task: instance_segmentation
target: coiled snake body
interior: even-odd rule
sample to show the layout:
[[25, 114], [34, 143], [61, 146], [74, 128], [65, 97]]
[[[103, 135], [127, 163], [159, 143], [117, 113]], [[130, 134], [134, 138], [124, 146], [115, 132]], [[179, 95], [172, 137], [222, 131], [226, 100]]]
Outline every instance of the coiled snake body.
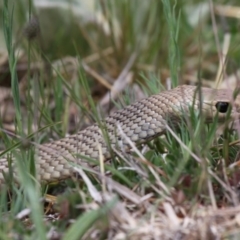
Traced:
[[[233, 99], [233, 92], [229, 90], [218, 90], [207, 88], [201, 88], [201, 96], [195, 86], [187, 86], [183, 85], [169, 91], [164, 91], [158, 94], [137, 102], [121, 110], [117, 111], [103, 121], [103, 127], [106, 131], [108, 140], [112, 147], [116, 148], [120, 146], [123, 150], [129, 150], [129, 146], [122, 132], [134, 143], [144, 143], [162, 134], [166, 131], [166, 125], [170, 121], [173, 123], [177, 123], [183, 115], [189, 115], [189, 107], [192, 106], [194, 110], [199, 111], [202, 105], [202, 112], [207, 122], [211, 122], [216, 114], [218, 114], [218, 121], [223, 122], [226, 118], [228, 107], [231, 106], [232, 108], [230, 116], [232, 120], [240, 119], [240, 95]], [[79, 158], [76, 154], [82, 155], [94, 159], [98, 160], [100, 151], [106, 161], [111, 157], [108, 144], [106, 144], [106, 138], [97, 123], [85, 129], [68, 137], [52, 142], [41, 145], [36, 147], [36, 155], [35, 160], [37, 172], [37, 178], [42, 182], [49, 182], [66, 178], [71, 177], [73, 170], [73, 166], [68, 162], [73, 162], [79, 164], [87, 164], [87, 161]], [[5, 157], [0, 160], [0, 188], [5, 182], [2, 172], [8, 172], [8, 162]], [[17, 175], [16, 171], [14, 169], [14, 175]]]

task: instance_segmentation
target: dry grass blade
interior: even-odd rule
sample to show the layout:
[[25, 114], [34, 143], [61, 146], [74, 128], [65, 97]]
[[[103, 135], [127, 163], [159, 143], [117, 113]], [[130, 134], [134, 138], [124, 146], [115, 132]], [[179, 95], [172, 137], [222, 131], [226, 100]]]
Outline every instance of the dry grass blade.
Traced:
[[133, 53], [117, 79], [115, 80], [114, 84], [111, 89], [111, 93], [107, 93], [102, 99], [100, 102], [100, 107], [104, 109], [110, 102], [111, 99], [115, 100], [117, 96], [129, 85], [132, 80], [132, 73], [130, 73], [130, 70], [135, 62], [137, 57], [137, 53]]

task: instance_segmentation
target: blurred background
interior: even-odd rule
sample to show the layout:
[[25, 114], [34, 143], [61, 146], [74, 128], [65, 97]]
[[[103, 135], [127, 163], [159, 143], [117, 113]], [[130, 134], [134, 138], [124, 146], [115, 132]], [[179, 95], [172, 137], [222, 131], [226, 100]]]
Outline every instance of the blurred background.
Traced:
[[[34, 85], [38, 89], [42, 89], [37, 102], [47, 104], [56, 110], [56, 92], [60, 90], [62, 99], [60, 105], [67, 102], [64, 95], [72, 96], [74, 91], [76, 96], [82, 96], [81, 101], [84, 101], [83, 87], [79, 87], [79, 71], [83, 68], [84, 75], [90, 90], [90, 94], [105, 114], [109, 114], [110, 104], [109, 90], [111, 94], [111, 99], [115, 100], [124, 93], [130, 92], [128, 102], [134, 101], [152, 93], [156, 93], [162, 88], [169, 88], [181, 84], [196, 84], [201, 80], [202, 84], [211, 87], [235, 87], [237, 83], [240, 58], [239, 49], [240, 37], [239, 30], [240, 6], [238, 0], [224, 1], [200, 1], [196, 0], [182, 1], [165, 1], [151, 0], [147, 1], [129, 0], [114, 1], [108, 0], [76, 0], [72, 1], [62, 0], [23, 0], [15, 1], [8, 0], [8, 14], [14, 16], [11, 29], [13, 38], [12, 44], [17, 60], [16, 66], [22, 109], [26, 104], [26, 97], [27, 89], [32, 90]], [[15, 114], [10, 95], [11, 77], [8, 62], [8, 55], [4, 33], [4, 25], [2, 21], [0, 28], [0, 101], [5, 101], [1, 108], [1, 114], [4, 122], [9, 123], [13, 122]], [[79, 115], [80, 107], [73, 103], [79, 100], [71, 98], [69, 104], [70, 114]], [[54, 117], [62, 120], [61, 112]], [[3, 11], [3, 1], [0, 6]]]

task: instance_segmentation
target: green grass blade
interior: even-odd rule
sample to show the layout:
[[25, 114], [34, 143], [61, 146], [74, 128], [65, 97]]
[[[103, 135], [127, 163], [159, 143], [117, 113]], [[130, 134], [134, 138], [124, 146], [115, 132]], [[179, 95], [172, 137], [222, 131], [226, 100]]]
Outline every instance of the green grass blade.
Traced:
[[174, 12], [174, 9], [171, 9], [171, 5], [169, 0], [162, 0], [164, 11], [165, 17], [168, 25], [169, 35], [169, 66], [171, 74], [171, 77], [172, 87], [176, 87], [178, 84], [178, 73], [180, 65], [179, 60], [179, 52], [177, 42], [177, 37], [178, 31], [176, 19]]
[[115, 197], [110, 201], [108, 202], [103, 206], [96, 210], [93, 210], [89, 212], [84, 213], [83, 215], [79, 217], [76, 221], [69, 229], [66, 233], [63, 239], [64, 240], [76, 240], [81, 239], [81, 238], [86, 232], [89, 228], [91, 228], [94, 223], [101, 218], [108, 215], [106, 214], [114, 207], [118, 200], [117, 197]]

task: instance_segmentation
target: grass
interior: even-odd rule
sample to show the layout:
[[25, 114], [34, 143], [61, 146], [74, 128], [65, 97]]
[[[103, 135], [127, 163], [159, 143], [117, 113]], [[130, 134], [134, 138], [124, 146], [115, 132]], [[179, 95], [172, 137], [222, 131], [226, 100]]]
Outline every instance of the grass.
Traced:
[[[60, 183], [40, 186], [35, 179], [35, 153], [39, 144], [56, 140], [96, 122], [102, 127], [106, 141], [110, 144], [108, 136], [100, 119], [109, 114], [113, 108], [121, 108], [129, 104], [141, 94], [149, 95], [157, 93], [169, 84], [168, 76], [172, 86], [189, 81], [196, 83], [214, 85], [213, 81], [205, 79], [215, 79], [219, 63], [216, 45], [209, 14], [196, 25], [191, 26], [185, 3], [178, 2], [175, 6], [172, 1], [151, 1], [147, 4], [136, 1], [100, 1], [95, 10], [104, 16], [102, 23], [78, 23], [79, 39], [68, 37], [71, 47], [66, 46], [74, 57], [70, 58], [64, 55], [66, 43], [60, 32], [55, 33], [58, 46], [63, 48], [58, 51], [51, 45], [42, 42], [49, 33], [42, 32], [40, 37], [30, 41], [22, 37], [19, 44], [28, 58], [26, 86], [22, 87], [18, 71], [18, 63], [21, 59], [19, 51], [14, 48], [13, 31], [16, 20], [13, 15], [19, 5], [12, 6], [5, 0], [3, 8], [3, 27], [8, 54], [9, 70], [11, 74], [11, 88], [15, 112], [15, 133], [10, 135], [3, 129], [2, 138], [10, 163], [14, 161], [19, 177], [20, 187], [13, 183], [13, 168], [8, 177], [7, 186], [0, 190], [0, 239], [16, 239], [20, 236], [25, 239], [146, 239], [150, 237], [163, 238], [169, 236], [174, 239], [179, 234], [184, 237], [209, 239], [213, 237], [238, 238], [239, 228], [236, 223], [239, 212], [238, 200], [236, 188], [239, 175], [237, 156], [238, 150], [238, 134], [227, 129], [220, 136], [216, 134], [218, 127], [217, 122], [206, 125], [202, 116], [190, 109], [190, 117], [185, 116], [178, 129], [170, 125], [166, 135], [133, 149], [133, 153], [129, 154], [120, 151], [115, 153], [110, 164], [103, 164], [101, 160], [87, 159], [88, 161], [100, 166], [100, 172], [91, 168], [78, 169], [81, 179], [69, 180]], [[132, 84], [128, 86], [106, 105], [101, 105], [101, 100], [107, 92], [106, 86], [112, 86], [121, 73], [124, 78], [130, 77]], [[234, 30], [236, 23], [233, 19], [229, 21], [232, 37], [228, 58], [227, 73], [234, 74], [237, 70], [231, 62], [238, 62], [238, 56], [234, 53], [238, 49], [239, 35]], [[31, 64], [39, 61], [43, 63], [38, 70], [31, 71]], [[224, 36], [220, 21], [217, 24], [220, 43]], [[133, 53], [135, 56], [128, 71], [127, 64]], [[197, 8], [197, 3], [193, 1], [190, 5]], [[82, 62], [91, 67], [86, 70]], [[108, 26], [109, 30], [104, 30], [103, 24]], [[4, 128], [4, 117], [1, 124]], [[238, 2], [230, 1], [234, 5]]]

